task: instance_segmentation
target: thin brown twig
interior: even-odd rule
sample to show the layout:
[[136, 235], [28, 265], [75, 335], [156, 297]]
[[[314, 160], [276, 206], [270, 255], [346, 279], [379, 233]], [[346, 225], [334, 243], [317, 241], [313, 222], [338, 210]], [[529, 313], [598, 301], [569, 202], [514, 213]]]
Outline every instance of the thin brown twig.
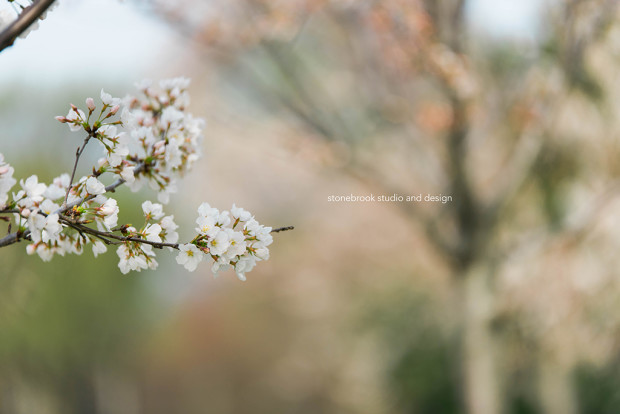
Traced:
[[285, 226], [287, 227], [282, 227], [271, 230], [271, 233], [277, 233], [279, 232], [293, 230], [294, 228], [294, 226]]
[[74, 164], [68, 187], [66, 192], [65, 197], [63, 204], [63, 207], [65, 207], [67, 203], [68, 197], [70, 192], [73, 187], [73, 182], [78, 163], [81, 156], [85, 148], [89, 141], [94, 135], [90, 134], [84, 139], [83, 145], [76, 150], [76, 155]]
[[[56, 214], [61, 214], [71, 209], [76, 206], [78, 206], [85, 202], [90, 200], [96, 197], [95, 195], [88, 195], [66, 205], [55, 211]], [[113, 183], [105, 187], [105, 193], [114, 192], [116, 188], [125, 183], [125, 179], [120, 178]], [[141, 161], [134, 170], [134, 175], [135, 175], [141, 172], [145, 169], [145, 163]]]

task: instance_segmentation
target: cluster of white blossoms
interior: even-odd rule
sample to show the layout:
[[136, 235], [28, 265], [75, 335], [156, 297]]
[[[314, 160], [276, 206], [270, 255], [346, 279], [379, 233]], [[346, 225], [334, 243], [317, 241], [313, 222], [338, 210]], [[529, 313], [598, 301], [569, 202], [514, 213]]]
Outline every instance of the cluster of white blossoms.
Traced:
[[[139, 230], [132, 226], [125, 226], [121, 228], [122, 233], [130, 240], [125, 242], [118, 247], [117, 252], [120, 260], [119, 267], [122, 273], [127, 273], [131, 270], [140, 270], [149, 268], [153, 269], [157, 267], [157, 263], [152, 244], [144, 243], [143, 240], [157, 244], [176, 244], [179, 238], [177, 231], [178, 226], [174, 221], [174, 216], [164, 216], [163, 205], [146, 200], [142, 205], [142, 209], [145, 217], [145, 225]], [[115, 204], [108, 207], [114, 215], [119, 211]], [[112, 224], [116, 226], [116, 218]]]
[[4, 156], [0, 153], [0, 206], [4, 206], [8, 199], [8, 193], [13, 186], [15, 185], [16, 181], [13, 177], [14, 170], [15, 169], [8, 164], [4, 162]]
[[220, 211], [206, 203], [202, 203], [198, 209], [199, 216], [196, 221], [197, 225], [196, 230], [198, 234], [190, 243], [179, 246], [180, 250], [176, 261], [190, 271], [195, 270], [199, 262], [205, 257], [211, 257], [214, 261], [212, 268], [214, 275], [232, 266], [240, 280], [246, 280], [245, 273], [251, 271], [258, 261], [269, 259], [269, 253], [268, 246], [274, 241], [271, 232], [272, 228], [260, 225], [248, 211], [233, 205], [230, 211]]
[[[93, 113], [98, 110], [92, 97], [86, 100], [88, 114], [72, 105], [67, 117], [56, 117], [60, 122], [67, 123], [72, 131], [84, 131], [103, 145], [107, 156], [99, 161], [98, 174], [106, 172], [115, 174], [126, 182], [132, 191], [138, 191], [145, 183], [158, 192], [158, 200], [167, 204], [170, 194], [176, 192], [176, 177], [186, 172], [200, 156], [200, 142], [204, 121], [185, 112], [190, 99], [187, 90], [189, 78], [177, 78], [159, 82], [161, 89], [153, 88], [150, 81], [143, 81], [137, 85], [142, 93], [142, 97], [127, 96], [123, 99], [115, 98], [102, 90], [100, 95], [103, 105], [96, 120], [92, 123]], [[81, 185], [71, 191], [78, 197], [83, 196], [83, 189], [90, 194], [103, 194], [106, 188], [97, 183], [97, 175], [85, 178]], [[120, 112], [120, 120], [113, 119]]]
[[21, 189], [8, 195], [17, 182], [13, 177], [14, 170], [0, 154], [0, 214], [13, 214], [18, 228], [11, 239], [3, 244], [10, 235], [0, 240], [0, 247], [22, 239], [31, 240], [26, 249], [29, 254], [37, 254], [46, 262], [56, 254], [63, 255], [67, 253], [81, 254], [87, 244], [91, 244], [94, 256], [107, 252], [107, 245], [117, 245], [121, 273], [157, 268], [154, 248], [178, 249], [177, 262], [192, 272], [204, 257], [212, 257], [214, 274], [232, 266], [239, 278], [245, 281], [245, 274], [259, 261], [269, 258], [268, 246], [272, 243], [271, 228], [262, 226], [246, 211], [233, 205], [232, 211], [220, 211], [204, 203], [199, 208], [197, 235], [189, 244], [178, 244], [179, 236], [173, 215], [164, 215], [162, 204], [146, 201], [142, 205], [145, 221], [141, 228], [118, 224], [119, 207], [117, 201], [106, 195], [125, 183], [135, 192], [146, 184], [156, 191], [160, 202], [167, 203], [170, 195], [176, 190], [175, 180], [190, 169], [200, 155], [199, 149], [204, 122], [185, 111], [189, 101], [187, 90], [190, 81], [184, 77], [161, 81], [157, 89], [147, 80], [136, 85], [142, 93], [141, 97], [128, 96], [119, 100], [101, 90], [99, 109], [92, 98], [86, 99], [84, 111], [72, 105], [67, 115], [55, 118], [68, 125], [71, 131], [84, 133], [86, 137], [77, 152], [75, 166], [88, 142], [95, 139], [103, 146], [104, 155], [92, 169], [92, 174], [74, 180], [75, 168], [72, 174], [63, 174], [53, 180], [51, 184], [40, 183], [36, 174], [19, 182]]

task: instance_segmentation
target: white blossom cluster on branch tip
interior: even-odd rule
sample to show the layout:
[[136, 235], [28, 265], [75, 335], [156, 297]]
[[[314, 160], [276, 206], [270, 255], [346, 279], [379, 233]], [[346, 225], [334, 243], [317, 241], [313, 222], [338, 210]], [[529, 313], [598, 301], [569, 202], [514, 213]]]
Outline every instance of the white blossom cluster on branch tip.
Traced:
[[[107, 245], [117, 245], [120, 272], [127, 273], [131, 270], [155, 269], [158, 265], [154, 248], [179, 249], [176, 261], [192, 272], [204, 258], [213, 260], [212, 268], [213, 274], [232, 267], [241, 281], [258, 261], [268, 259], [272, 228], [260, 225], [249, 212], [234, 205], [230, 211], [220, 211], [203, 202], [198, 209], [196, 236], [188, 243], [180, 244], [174, 216], [164, 214], [163, 205], [149, 200], [143, 202], [144, 224], [139, 228], [118, 222], [119, 207], [117, 201], [107, 195], [125, 183], [135, 192], [145, 184], [156, 191], [160, 202], [165, 204], [176, 189], [175, 180], [188, 171], [199, 157], [204, 121], [187, 113], [189, 80], [183, 77], [161, 81], [156, 89], [148, 80], [137, 84], [141, 97], [128, 96], [122, 99], [116, 98], [102, 90], [100, 95], [101, 105], [87, 97], [83, 111], [72, 104], [67, 116], [58, 116], [57, 120], [68, 125], [71, 131], [84, 133], [85, 137], [77, 151], [73, 172], [60, 175], [48, 185], [40, 182], [35, 174], [20, 182], [20, 190], [9, 194], [16, 182], [13, 176], [14, 170], [0, 154], [0, 213], [13, 214], [18, 231], [0, 240], [0, 247], [25, 239], [30, 241], [26, 249], [29, 254], [37, 254], [45, 261], [50, 261], [55, 254], [82, 253], [89, 243], [95, 256], [107, 252]], [[80, 156], [91, 139], [99, 142], [105, 154], [92, 169], [92, 174], [73, 180]]]
[[193, 271], [205, 255], [211, 257], [214, 261], [212, 268], [214, 275], [232, 266], [240, 280], [245, 280], [245, 273], [251, 271], [258, 261], [269, 259], [268, 247], [272, 242], [271, 227], [265, 227], [259, 224], [248, 211], [233, 205], [230, 211], [220, 211], [206, 203], [199, 205], [196, 230], [198, 234], [191, 242], [180, 246], [180, 252], [177, 257], [177, 262], [184, 265], [188, 270]]

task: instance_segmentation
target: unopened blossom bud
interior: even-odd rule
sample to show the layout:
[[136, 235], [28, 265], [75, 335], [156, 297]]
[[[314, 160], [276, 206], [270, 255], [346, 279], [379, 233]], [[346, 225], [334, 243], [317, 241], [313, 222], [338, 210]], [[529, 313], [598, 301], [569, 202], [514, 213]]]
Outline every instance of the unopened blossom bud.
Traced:
[[91, 112], [95, 110], [96, 106], [95, 107], [94, 99], [90, 97], [86, 99], [86, 104], [88, 108]]
[[111, 109], [109, 114], [111, 115], [115, 115], [118, 111], [120, 109], [120, 105], [116, 105]]
[[29, 209], [25, 208], [21, 211], [22, 218], [23, 217], [28, 218], [30, 216], [31, 212]]
[[55, 119], [60, 122], [62, 123], [66, 123], [67, 121], [66, 117], [62, 116], [56, 116]]
[[261, 247], [261, 248], [256, 249], [254, 253], [255, 253], [256, 257], [257, 257], [262, 260], [268, 260], [269, 258], [269, 249], [265, 247]]

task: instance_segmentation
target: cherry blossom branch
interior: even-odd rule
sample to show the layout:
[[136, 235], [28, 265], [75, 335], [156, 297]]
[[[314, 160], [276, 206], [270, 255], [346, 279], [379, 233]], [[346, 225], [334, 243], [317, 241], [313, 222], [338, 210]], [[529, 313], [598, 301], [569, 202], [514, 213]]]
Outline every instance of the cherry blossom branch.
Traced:
[[117, 240], [120, 242], [136, 242], [151, 245], [157, 248], [170, 247], [179, 250], [179, 243], [154, 242], [149, 240], [126, 236], [119, 236], [109, 232], [104, 232], [93, 229], [80, 223], [76, 223], [64, 218], [60, 220], [70, 227], [82, 232], [90, 234], [99, 238], [107, 244], [118, 244], [105, 239], [112, 239]]
[[[86, 226], [71, 222], [65, 218], [61, 220], [70, 227], [82, 232], [90, 234], [100, 239], [107, 244], [119, 244], [105, 238], [111, 238], [122, 242], [126, 241], [133, 242], [138, 242], [152, 245], [157, 248], [169, 247], [179, 250], [179, 243], [162, 243], [153, 242], [143, 239], [134, 238], [130, 237], [118, 236], [111, 233], [98, 231]], [[9, 234], [0, 240], [0, 248], [5, 247], [18, 242], [22, 239], [26, 239], [31, 232], [27, 230], [24, 232], [15, 232]], [[295, 226], [288, 226], [284, 227], [278, 228], [272, 230], [271, 233], [293, 230]], [[0, 214], [5, 213], [19, 213], [19, 210], [1, 210]]]
[[[0, 154], [0, 213], [17, 214], [18, 231], [0, 239], [0, 248], [27, 238], [31, 242], [25, 247], [28, 254], [37, 254], [44, 262], [64, 253], [82, 254], [85, 245], [91, 244], [94, 256], [107, 252], [107, 245], [118, 245], [119, 268], [122, 273], [157, 268], [158, 264], [153, 249], [167, 247], [178, 250], [176, 261], [192, 272], [203, 259], [213, 260], [211, 269], [214, 274], [232, 267], [240, 280], [245, 280], [245, 274], [253, 269], [257, 262], [269, 259], [269, 246], [273, 241], [272, 233], [293, 230], [292, 226], [273, 229], [260, 224], [250, 212], [233, 204], [231, 209], [222, 211], [204, 202], [198, 207], [197, 234], [191, 241], [181, 244], [173, 215], [165, 215], [162, 204], [147, 200], [142, 203], [145, 223], [138, 229], [129, 224], [117, 226], [119, 209], [116, 199], [104, 196], [127, 182], [134, 191], [147, 184], [158, 192], [158, 200], [165, 204], [176, 189], [176, 178], [189, 170], [198, 157], [204, 121], [184, 111], [189, 100], [186, 88], [190, 82], [186, 77], [160, 81], [159, 91], [151, 88], [150, 81], [137, 84], [143, 95], [142, 99], [130, 96], [124, 101], [101, 91], [102, 108], [97, 120], [90, 124], [90, 117], [97, 107], [92, 97], [85, 99], [89, 115], [72, 104], [68, 116], [56, 116], [59, 122], [66, 123], [72, 132], [85, 131], [88, 135], [77, 149], [71, 173], [56, 177], [50, 185], [39, 183], [36, 174], [20, 182], [21, 190], [9, 197], [9, 191], [16, 181], [13, 177], [14, 170]], [[74, 182], [79, 161], [88, 143], [93, 137], [106, 148], [106, 154], [90, 174]], [[97, 178], [106, 173], [116, 176], [116, 181], [107, 186]], [[120, 118], [107, 120], [119, 113]]]
[[0, 33], [0, 51], [12, 46], [16, 38], [22, 34], [44, 14], [55, 1], [56, 0], [36, 0], [33, 4], [23, 9], [16, 20]]
[[[118, 236], [108, 232], [101, 232], [81, 224], [72, 222], [63, 216], [61, 221], [75, 229], [92, 235], [99, 238], [107, 244], [118, 244], [104, 238], [110, 238], [121, 241], [138, 242], [152, 245], [157, 248], [170, 247], [178, 249], [179, 243], [162, 243], [153, 242], [143, 239], [122, 236]], [[17, 232], [11, 233], [0, 239], [0, 248], [5, 247], [18, 242], [22, 239], [26, 239], [29, 235], [31, 231], [27, 230], [24, 232]], [[80, 204], [95, 197], [93, 196], [86, 196], [56, 211], [56, 213], [63, 213]], [[106, 187], [106, 193], [110, 192], [114, 192], [116, 188], [123, 184], [126, 181], [119, 179], [114, 183]], [[293, 230], [294, 226], [283, 227], [272, 229], [270, 233], [276, 233]], [[0, 214], [18, 214], [21, 212], [16, 209], [6, 209], [0, 211]], [[144, 168], [144, 163], [139, 166], [140, 170]], [[37, 213], [45, 215], [42, 211]]]
[[[147, 244], [160, 249], [164, 247], [170, 247], [179, 250], [180, 243], [175, 243], [155, 242], [145, 239], [126, 236], [119, 236], [109, 232], [104, 232], [93, 229], [80, 223], [76, 223], [64, 218], [61, 221], [71, 227], [79, 231], [90, 234], [99, 238], [107, 244], [118, 244], [106, 239], [112, 239], [117, 240], [120, 242], [135, 242]], [[295, 226], [288, 226], [279, 228], [271, 230], [271, 233], [275, 233], [284, 231], [293, 230]]]
[[[27, 230], [21, 233], [19, 231], [9, 234], [0, 240], [0, 248], [5, 247], [18, 242], [22, 239], [27, 238], [31, 231]], [[64, 213], [70, 209], [94, 198], [96, 196], [88, 195], [77, 200], [55, 211], [59, 215]], [[115, 192], [116, 188], [117, 188], [126, 182], [122, 179], [118, 179], [113, 183], [105, 187], [106, 193]], [[142, 171], [145, 167], [145, 163], [143, 162], [136, 167], [135, 172], [136, 174]], [[20, 213], [20, 211], [15, 209], [1, 210], [0, 214], [5, 213]], [[44, 214], [41, 211], [40, 214]]]
[[[170, 247], [178, 249], [178, 243], [158, 243], [136, 238], [117, 236], [111, 233], [101, 232], [80, 224], [71, 222], [63, 217], [63, 222], [73, 228], [79, 227], [79, 229], [94, 236], [109, 237], [121, 241], [128, 241], [139, 242], [152, 245], [157, 248]], [[27, 238], [31, 231], [27, 230], [24, 232], [18, 232], [11, 233], [0, 239], [0, 248], [16, 243], [23, 239]], [[79, 205], [94, 198], [96, 196], [90, 195], [81, 198], [56, 210], [55, 213], [62, 214]], [[117, 188], [126, 182], [122, 179], [118, 179], [113, 183], [105, 187], [106, 193], [114, 192]], [[272, 229], [270, 233], [276, 233], [293, 230], [294, 226], [283, 227]], [[0, 214], [19, 214], [21, 210], [15, 209], [0, 210]], [[146, 164], [142, 161], [135, 169], [136, 175], [144, 170]], [[82, 151], [78, 150], [81, 156], [85, 143], [81, 148]], [[79, 158], [79, 154], [76, 158], [76, 165]], [[39, 211], [38, 214], [46, 215]], [[70, 191], [70, 186], [67, 193]]]

